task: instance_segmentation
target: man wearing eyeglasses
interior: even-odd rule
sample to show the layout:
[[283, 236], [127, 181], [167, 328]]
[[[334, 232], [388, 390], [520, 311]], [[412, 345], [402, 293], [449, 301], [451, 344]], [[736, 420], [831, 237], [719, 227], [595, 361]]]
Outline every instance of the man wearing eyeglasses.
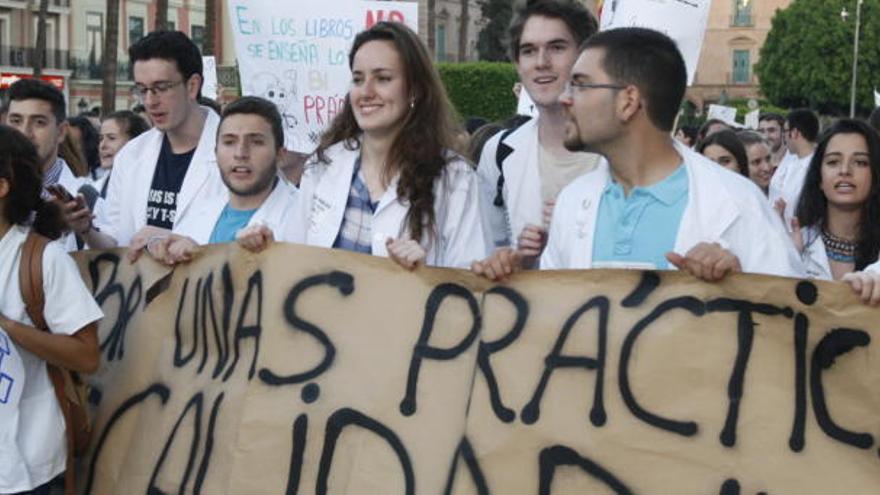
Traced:
[[153, 238], [165, 236], [170, 232], [185, 235], [198, 227], [201, 214], [226, 201], [226, 191], [218, 172], [214, 151], [219, 117], [214, 111], [198, 104], [203, 79], [201, 55], [196, 45], [183, 33], [170, 31], [155, 31], [129, 48], [130, 61], [133, 65], [134, 94], [144, 106], [154, 127], [126, 144], [116, 157], [103, 210], [94, 223], [84, 219], [77, 230], [93, 249], [128, 245], [135, 256]]
[[818, 119], [811, 110], [803, 108], [793, 110], [787, 114], [783, 129], [789, 153], [776, 170], [770, 182], [768, 193], [770, 204], [782, 215], [786, 229], [790, 230], [805, 179], [807, 171], [815, 149], [820, 127]]
[[538, 108], [538, 116], [512, 130], [501, 132], [488, 141], [482, 152], [478, 166], [481, 208], [488, 247], [492, 250], [498, 247], [513, 245], [529, 251], [535, 260], [539, 254], [557, 193], [574, 178], [595, 168], [598, 158], [596, 154], [567, 151], [563, 145], [565, 116], [558, 98], [564, 87], [577, 54], [578, 45], [597, 30], [597, 21], [581, 3], [570, 0], [539, 0], [531, 2], [521, 2], [509, 31], [511, 52], [521, 83]]
[[[778, 218], [766, 202], [762, 192], [749, 179], [718, 166], [674, 140], [671, 133], [686, 86], [687, 70], [675, 42], [662, 33], [642, 28], [621, 28], [601, 32], [589, 38], [573, 67], [568, 87], [560, 98], [568, 116], [565, 145], [570, 150], [596, 151], [608, 161], [592, 172], [576, 179], [560, 193], [539, 268], [544, 269], [620, 268], [655, 269], [681, 269], [703, 280], [715, 281], [737, 271], [801, 277], [804, 269]], [[520, 266], [522, 254], [512, 249], [499, 251], [489, 259], [475, 265], [473, 270], [494, 279], [504, 278]]]

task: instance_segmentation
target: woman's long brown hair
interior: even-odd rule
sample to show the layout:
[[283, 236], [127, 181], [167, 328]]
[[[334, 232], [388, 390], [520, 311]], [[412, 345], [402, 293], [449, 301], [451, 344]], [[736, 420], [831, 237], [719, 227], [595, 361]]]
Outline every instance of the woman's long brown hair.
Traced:
[[[414, 32], [401, 23], [379, 22], [369, 29], [358, 34], [349, 53], [349, 67], [353, 66], [355, 54], [367, 42], [379, 40], [392, 42], [401, 58], [406, 83], [413, 106], [407, 114], [393, 143], [382, 178], [386, 186], [397, 172], [401, 173], [396, 191], [399, 198], [408, 201], [409, 207], [405, 220], [412, 239], [420, 242], [425, 234], [433, 235], [436, 222], [433, 185], [452, 155], [448, 151], [457, 149], [456, 134], [458, 130], [455, 115], [437, 71], [425, 46]], [[359, 149], [361, 132], [351, 107], [350, 95], [346, 95], [344, 107], [321, 137], [316, 153], [319, 161], [328, 164], [325, 152], [330, 146], [341, 142], [350, 150]]]

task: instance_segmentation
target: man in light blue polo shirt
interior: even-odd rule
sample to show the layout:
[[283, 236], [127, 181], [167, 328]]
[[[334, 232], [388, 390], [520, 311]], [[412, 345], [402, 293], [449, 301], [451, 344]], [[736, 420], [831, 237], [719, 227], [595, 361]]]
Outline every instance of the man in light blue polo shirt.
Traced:
[[650, 269], [678, 268], [706, 281], [720, 280], [728, 274], [740, 271], [788, 276], [803, 276], [803, 266], [779, 219], [766, 202], [762, 193], [751, 181], [714, 164], [674, 141], [670, 133], [685, 91], [687, 75], [683, 59], [674, 41], [662, 33], [642, 28], [623, 28], [599, 32], [586, 42], [571, 72], [569, 84], [559, 99], [569, 116], [565, 144], [568, 149], [597, 152], [606, 159], [597, 169], [576, 179], [560, 193], [546, 242], [538, 235], [521, 242], [517, 250], [504, 250], [473, 266], [474, 271], [493, 279], [504, 278], [522, 265], [524, 253], [541, 252], [540, 269], [568, 269], [608, 267]]

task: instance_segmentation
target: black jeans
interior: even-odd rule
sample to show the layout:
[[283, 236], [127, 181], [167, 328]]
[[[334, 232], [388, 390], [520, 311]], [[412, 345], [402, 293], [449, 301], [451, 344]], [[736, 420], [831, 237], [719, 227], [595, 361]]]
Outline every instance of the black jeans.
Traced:
[[[14, 495], [50, 495], [53, 493], [63, 493], [64, 481], [64, 475], [63, 473], [50, 481], [31, 490], [18, 493]], [[52, 489], [57, 487], [57, 489]]]

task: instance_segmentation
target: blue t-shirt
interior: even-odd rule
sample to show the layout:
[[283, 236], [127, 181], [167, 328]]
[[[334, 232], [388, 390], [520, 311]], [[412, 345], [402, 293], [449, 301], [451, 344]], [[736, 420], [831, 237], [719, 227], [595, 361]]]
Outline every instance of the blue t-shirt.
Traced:
[[233, 208], [227, 203], [213, 229], [209, 242], [210, 244], [231, 242], [235, 240], [237, 232], [247, 226], [250, 220], [258, 209], [246, 210], [238, 210]]
[[661, 181], [648, 187], [636, 187], [631, 190], [629, 196], [625, 196], [622, 186], [610, 179], [603, 192], [599, 208], [593, 248], [593, 264], [612, 263], [637, 267], [664, 269], [670, 267], [664, 255], [673, 250], [688, 197], [688, 176], [685, 166], [681, 165], [671, 174]]

